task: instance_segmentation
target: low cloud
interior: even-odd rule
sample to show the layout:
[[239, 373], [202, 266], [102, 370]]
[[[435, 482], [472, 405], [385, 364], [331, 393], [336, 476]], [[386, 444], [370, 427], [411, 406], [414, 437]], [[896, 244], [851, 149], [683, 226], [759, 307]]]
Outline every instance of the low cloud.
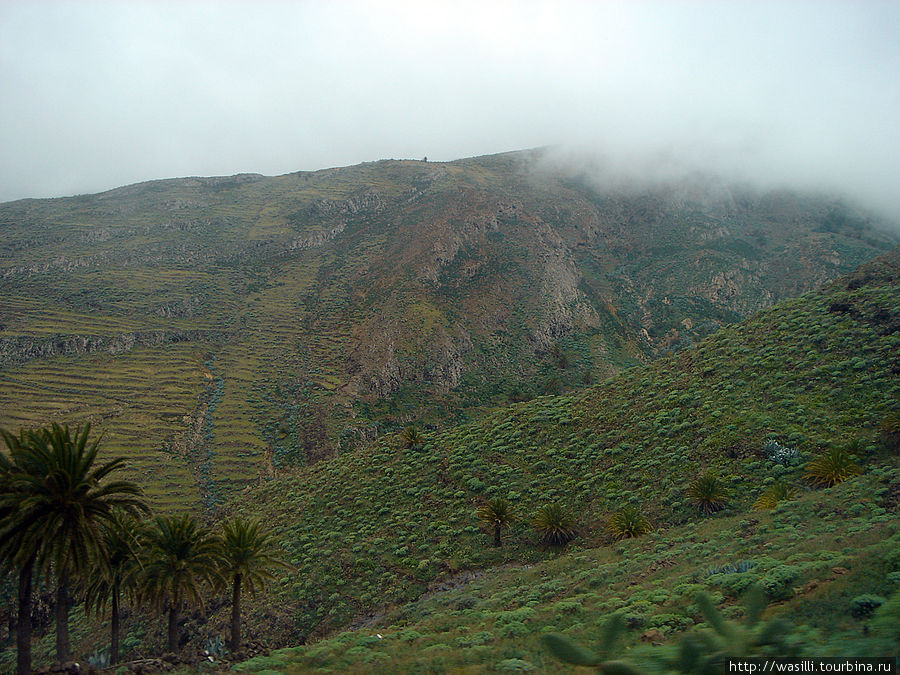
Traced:
[[598, 155], [623, 171], [651, 175], [672, 170], [722, 172], [763, 184], [838, 191], [880, 210], [900, 215], [895, 174], [900, 148], [900, 81], [899, 4], [891, 2], [628, 2], [522, 2], [159, 3], [45, 2], [0, 4], [0, 200], [91, 192], [152, 178], [256, 172], [272, 174], [395, 157], [450, 159], [546, 145], [562, 145], [578, 153]]

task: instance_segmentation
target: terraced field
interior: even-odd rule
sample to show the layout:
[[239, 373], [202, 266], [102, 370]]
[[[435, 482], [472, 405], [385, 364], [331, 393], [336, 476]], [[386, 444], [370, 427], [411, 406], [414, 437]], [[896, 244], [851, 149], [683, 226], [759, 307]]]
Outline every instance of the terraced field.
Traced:
[[31, 362], [4, 370], [0, 375], [0, 426], [13, 429], [42, 425], [47, 420], [91, 420], [104, 434], [103, 448], [106, 455], [126, 457], [133, 475], [162, 509], [185, 509], [198, 501], [198, 486], [179, 450], [185, 451], [187, 426], [184, 417], [193, 413], [207, 386], [198, 345], [180, 344], [164, 348], [138, 348], [125, 355], [92, 354], [79, 357], [63, 356]]

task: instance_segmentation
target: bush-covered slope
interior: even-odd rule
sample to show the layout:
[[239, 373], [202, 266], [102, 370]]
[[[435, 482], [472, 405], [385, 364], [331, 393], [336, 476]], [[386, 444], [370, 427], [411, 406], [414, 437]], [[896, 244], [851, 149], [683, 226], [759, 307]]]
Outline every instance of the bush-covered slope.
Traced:
[[897, 241], [878, 219], [824, 197], [781, 192], [763, 193], [710, 181], [631, 186], [601, 184], [576, 167], [550, 163], [537, 151], [438, 163], [391, 161], [273, 177], [184, 178], [129, 186], [97, 195], [0, 204], [0, 425], [10, 427], [90, 420], [106, 430], [107, 450], [131, 458], [156, 504], [170, 509], [201, 502], [213, 508], [236, 485], [361, 444], [416, 420], [437, 426], [468, 418], [470, 411], [596, 382], [619, 368], [690, 343], [718, 327], [850, 270]]
[[[696, 602], [698, 593], [707, 593], [728, 619], [745, 622], [741, 597], [752, 584], [762, 585], [771, 604], [764, 618], [785, 620], [785, 645], [773, 653], [800, 657], [897, 655], [900, 645], [897, 627], [900, 616], [900, 537], [896, 496], [900, 480], [900, 467], [895, 459], [870, 465], [865, 475], [829, 489], [804, 494], [769, 511], [723, 515], [662, 529], [650, 535], [599, 548], [574, 547], [566, 553], [537, 564], [514, 563], [492, 569], [385, 614], [376, 625], [346, 631], [310, 645], [284, 649], [239, 665], [239, 672], [504, 672], [580, 672], [554, 658], [539, 639], [548, 632], [560, 633], [589, 649], [601, 645], [605, 626], [615, 612], [624, 616], [625, 629], [614, 646], [611, 658], [624, 659], [649, 672], [673, 672], [662, 667], [667, 659], [673, 661], [685, 631], [709, 628]], [[742, 655], [734, 642], [727, 654]]]
[[[277, 528], [297, 572], [283, 577], [278, 594], [295, 615], [299, 636], [317, 636], [383, 607], [408, 601], [462, 572], [508, 563], [533, 563], [554, 555], [542, 550], [527, 521], [542, 504], [556, 501], [577, 515], [578, 549], [606, 545], [612, 540], [603, 528], [611, 513], [626, 503], [638, 506], [660, 532], [706, 531], [703, 517], [685, 493], [690, 483], [707, 469], [718, 472], [730, 495], [725, 515], [746, 513], [763, 490], [778, 480], [804, 487], [803, 465], [825, 446], [861, 439], [860, 459], [867, 462], [878, 447], [879, 424], [896, 411], [900, 390], [900, 249], [823, 289], [792, 299], [711, 336], [698, 346], [633, 369], [575, 396], [544, 397], [498, 411], [474, 423], [426, 434], [422, 447], [405, 448], [399, 438], [387, 439], [245, 492], [232, 508], [257, 513]], [[507, 497], [521, 517], [499, 549], [490, 546], [490, 535], [480, 529], [474, 511], [487, 497]], [[879, 516], [897, 511], [897, 475], [886, 469], [874, 478], [890, 495], [854, 510]], [[746, 557], [738, 541], [722, 557]], [[776, 551], [774, 543], [765, 553], [780, 561], [791, 551]], [[714, 550], [706, 550], [704, 560], [715, 561]], [[659, 539], [658, 551], [670, 545]], [[814, 508], [815, 498], [802, 503]]]

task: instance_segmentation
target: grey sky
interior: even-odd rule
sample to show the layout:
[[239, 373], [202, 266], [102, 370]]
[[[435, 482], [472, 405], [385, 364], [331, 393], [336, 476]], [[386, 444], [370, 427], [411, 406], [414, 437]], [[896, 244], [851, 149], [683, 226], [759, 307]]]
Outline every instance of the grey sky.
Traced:
[[661, 152], [684, 168], [708, 167], [775, 183], [842, 189], [876, 207], [900, 214], [900, 2], [501, 2], [217, 2], [40, 2], [0, 0], [0, 200], [93, 192], [153, 178], [257, 172], [273, 174], [395, 157], [446, 159], [552, 144], [602, 152], [630, 168], [652, 166]]

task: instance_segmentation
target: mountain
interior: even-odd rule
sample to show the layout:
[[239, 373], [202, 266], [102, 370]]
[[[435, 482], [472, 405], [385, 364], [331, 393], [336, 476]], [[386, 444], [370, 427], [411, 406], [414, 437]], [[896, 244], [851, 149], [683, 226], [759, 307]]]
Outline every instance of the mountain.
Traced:
[[473, 418], [476, 412], [539, 395], [575, 389], [694, 342], [722, 326], [847, 272], [897, 242], [887, 223], [833, 199], [789, 192], [761, 192], [701, 176], [652, 184], [606, 183], [581, 166], [556, 162], [547, 151], [529, 151], [449, 162], [389, 161], [274, 177], [252, 175], [155, 181], [73, 198], [17, 201], [0, 205], [0, 426], [15, 428], [48, 422], [90, 420], [105, 431], [106, 450], [126, 457], [157, 506], [172, 510], [199, 503], [214, 509], [235, 487], [359, 447], [414, 422], [432, 429]]

